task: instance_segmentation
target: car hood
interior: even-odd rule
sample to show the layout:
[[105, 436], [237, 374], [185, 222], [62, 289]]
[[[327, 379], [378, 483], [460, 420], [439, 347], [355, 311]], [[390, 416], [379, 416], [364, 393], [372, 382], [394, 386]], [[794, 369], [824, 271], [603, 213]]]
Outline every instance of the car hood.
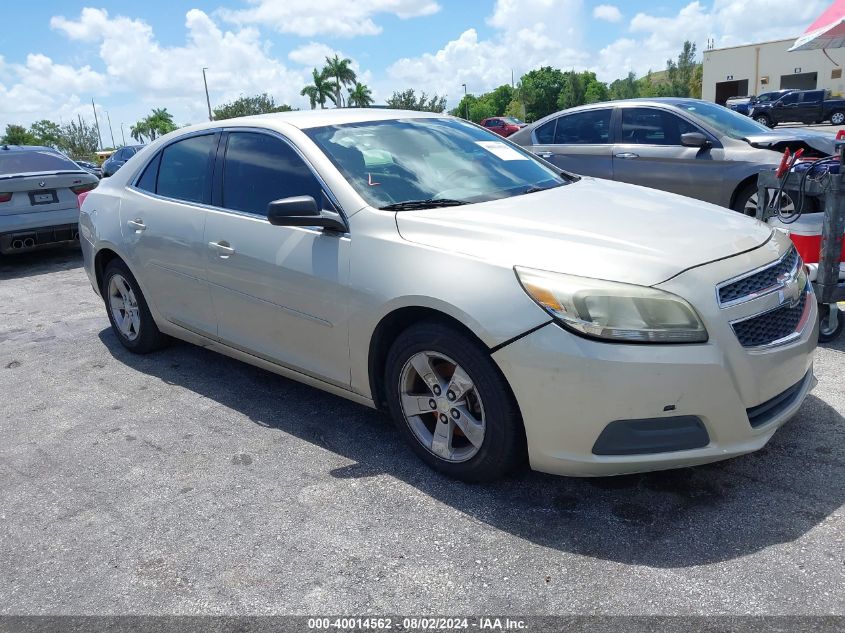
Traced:
[[803, 144], [809, 145], [813, 149], [826, 155], [831, 155], [835, 153], [835, 139], [833, 135], [807, 130], [789, 129], [791, 130], [774, 130], [744, 137], [747, 142], [754, 147], [765, 149], [770, 149], [781, 152], [788, 147], [793, 151]]
[[655, 285], [691, 268], [759, 247], [771, 238], [771, 229], [764, 224], [735, 212], [685, 197], [636, 186], [584, 177], [578, 182], [545, 191], [472, 205], [396, 213], [399, 234], [407, 241], [491, 261], [504, 266], [522, 266], [583, 276], [643, 285]]

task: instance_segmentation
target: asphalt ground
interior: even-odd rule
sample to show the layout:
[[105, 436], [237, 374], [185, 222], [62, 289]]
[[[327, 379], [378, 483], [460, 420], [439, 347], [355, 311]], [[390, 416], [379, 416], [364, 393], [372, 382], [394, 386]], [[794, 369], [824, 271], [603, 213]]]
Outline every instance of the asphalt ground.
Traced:
[[449, 480], [424, 467], [402, 444], [387, 417], [366, 408], [188, 344], [179, 343], [143, 358], [125, 352], [109, 329], [103, 305], [92, 292], [77, 251], [63, 250], [0, 259], [0, 614], [487, 614], [845, 614], [845, 340], [817, 350], [818, 385], [799, 413], [758, 453], [709, 466], [637, 476], [597, 479], [560, 478], [524, 471], [493, 485], [466, 485]]

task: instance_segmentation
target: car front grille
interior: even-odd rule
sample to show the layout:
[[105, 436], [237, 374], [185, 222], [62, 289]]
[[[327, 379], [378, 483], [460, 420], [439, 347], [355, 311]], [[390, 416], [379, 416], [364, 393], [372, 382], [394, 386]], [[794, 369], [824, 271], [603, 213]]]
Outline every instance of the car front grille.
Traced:
[[773, 310], [732, 324], [733, 329], [741, 345], [747, 348], [764, 346], [773, 344], [789, 337], [799, 331], [806, 307], [809, 291], [805, 289], [797, 303], [793, 305], [785, 304]]
[[751, 273], [739, 279], [725, 283], [719, 287], [718, 292], [719, 304], [723, 307], [753, 298], [763, 293], [777, 289], [782, 285], [781, 279], [795, 270], [801, 265], [800, 258], [795, 248], [791, 247], [789, 251], [778, 261], [760, 270]]

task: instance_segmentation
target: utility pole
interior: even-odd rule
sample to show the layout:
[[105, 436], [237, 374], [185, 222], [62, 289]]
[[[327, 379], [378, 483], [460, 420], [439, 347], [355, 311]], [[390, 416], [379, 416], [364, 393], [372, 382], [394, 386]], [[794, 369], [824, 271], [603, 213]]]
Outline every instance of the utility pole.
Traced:
[[110, 120], [110, 116], [108, 112], [109, 111], [106, 111], [109, 128], [112, 142], [112, 147], [114, 150], [115, 146], [115, 142], [113, 134], [113, 132]]
[[121, 127], [121, 134], [124, 147], [126, 145], [124, 128], [124, 124], [122, 121], [120, 125]]
[[103, 146], [101, 137], [96, 108], [94, 104], [94, 100], [92, 97], [92, 108], [94, 115], [96, 128], [97, 128], [98, 139], [99, 143], [98, 148], [101, 151]]
[[468, 102], [466, 98], [467, 96], [467, 85], [464, 83], [462, 86], [464, 90], [465, 96], [464, 103], [465, 101], [465, 117], [468, 122], [469, 120], [469, 115]]
[[204, 66], [202, 70], [208, 109], [209, 121], [213, 121], [212, 109], [211, 108], [209, 95], [206, 76], [206, 70], [208, 69]]

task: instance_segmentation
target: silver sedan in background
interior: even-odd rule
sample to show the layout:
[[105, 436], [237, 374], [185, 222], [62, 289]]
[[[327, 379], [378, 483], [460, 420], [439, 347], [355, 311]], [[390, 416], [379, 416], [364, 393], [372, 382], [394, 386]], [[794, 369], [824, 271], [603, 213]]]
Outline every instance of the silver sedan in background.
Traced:
[[86, 273], [102, 298], [118, 341], [131, 351], [145, 354], [175, 336], [390, 413], [403, 437], [424, 461], [450, 476], [476, 481], [501, 477], [527, 456], [535, 470], [572, 475], [599, 475], [678, 467], [717, 460], [759, 449], [796, 412], [813, 384], [812, 356], [817, 336], [817, 309], [801, 261], [787, 237], [739, 214], [680, 196], [603, 180], [568, 176], [481, 127], [445, 115], [388, 110], [344, 109], [273, 114], [209, 123], [173, 132], [143, 149], [85, 199], [80, 215]]
[[[806, 156], [826, 156], [834, 153], [834, 139], [831, 135], [803, 130], [773, 130], [727, 108], [703, 100], [674, 98], [654, 98], [598, 103], [569, 109], [546, 117], [512, 135], [509, 140], [526, 148], [555, 165], [570, 172], [625, 182], [663, 190], [699, 199], [751, 215], [755, 213], [757, 201], [757, 173], [776, 167], [784, 150], [803, 148]], [[795, 204], [786, 198], [782, 207], [784, 211], [791, 211]]]

